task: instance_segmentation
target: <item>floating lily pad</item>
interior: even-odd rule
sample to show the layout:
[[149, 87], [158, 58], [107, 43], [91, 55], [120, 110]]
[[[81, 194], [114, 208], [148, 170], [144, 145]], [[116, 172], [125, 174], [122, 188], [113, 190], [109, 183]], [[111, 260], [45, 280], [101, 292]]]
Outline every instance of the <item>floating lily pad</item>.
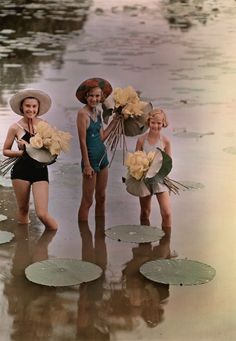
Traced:
[[203, 284], [208, 282], [212, 280], [215, 276], [215, 269], [208, 265], [200, 262], [191, 260], [183, 259], [158, 259], [158, 260], [146, 262], [140, 267], [140, 271], [142, 275], [151, 280], [159, 283], [177, 285], [194, 285]]
[[25, 270], [25, 274], [27, 279], [37, 284], [56, 287], [77, 285], [86, 282], [92, 281], [100, 277], [102, 273], [102, 269], [98, 266], [92, 263], [80, 260], [74, 259], [62, 259], [58, 258], [34, 263], [28, 266]]
[[10, 232], [4, 231], [0, 231], [0, 244], [8, 243], [9, 242], [14, 238], [14, 234]]
[[227, 147], [222, 150], [225, 152], [231, 154], [236, 154], [236, 147], [232, 146], [228, 147]]
[[106, 229], [105, 232], [106, 236], [112, 239], [119, 241], [138, 243], [144, 243], [157, 241], [161, 239], [163, 237], [164, 233], [160, 228], [150, 226], [142, 225], [119, 225]]
[[202, 138], [203, 136], [210, 135], [214, 135], [214, 132], [201, 133], [188, 131], [181, 131], [173, 134], [175, 135], [173, 136], [184, 138]]
[[[202, 183], [195, 182], [191, 181], [181, 181], [182, 186], [183, 184], [182, 188], [180, 185], [180, 189], [184, 191], [186, 190], [191, 191], [189, 190], [201, 189], [205, 187]], [[186, 187], [183, 187], [184, 186]]]
[[12, 187], [12, 183], [10, 178], [4, 178], [4, 177], [0, 175], [0, 186], [5, 187]]
[[0, 221], [4, 221], [8, 219], [7, 216], [0, 214]]

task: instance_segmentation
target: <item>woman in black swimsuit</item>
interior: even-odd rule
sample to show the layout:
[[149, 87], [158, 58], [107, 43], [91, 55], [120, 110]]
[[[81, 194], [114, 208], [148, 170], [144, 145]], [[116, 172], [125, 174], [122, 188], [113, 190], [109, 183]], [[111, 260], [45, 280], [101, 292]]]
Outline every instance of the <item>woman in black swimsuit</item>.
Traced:
[[[34, 203], [37, 216], [45, 226], [46, 228], [56, 230], [58, 226], [55, 220], [48, 212], [48, 206], [49, 184], [47, 166], [40, 166], [23, 152], [25, 147], [29, 142], [30, 138], [35, 135], [37, 125], [41, 120], [38, 116], [45, 114], [49, 109], [51, 105], [51, 98], [45, 93], [38, 90], [26, 90], [16, 93], [10, 100], [10, 106], [15, 113], [22, 116], [20, 120], [10, 126], [3, 148], [3, 155], [10, 157], [20, 157], [13, 167], [11, 173], [11, 177], [18, 208], [18, 224], [29, 224], [29, 208], [30, 192], [32, 187]], [[18, 150], [12, 150], [12, 147], [15, 140], [18, 146]]]

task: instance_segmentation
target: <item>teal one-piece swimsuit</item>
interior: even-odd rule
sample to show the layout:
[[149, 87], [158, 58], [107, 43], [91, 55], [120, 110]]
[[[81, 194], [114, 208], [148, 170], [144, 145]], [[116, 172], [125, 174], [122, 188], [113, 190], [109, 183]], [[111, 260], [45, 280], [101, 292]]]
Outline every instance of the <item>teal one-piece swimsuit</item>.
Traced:
[[[95, 121], [94, 122], [90, 116], [90, 123], [86, 133], [86, 142], [88, 151], [88, 155], [91, 167], [93, 168], [95, 172], [98, 172], [108, 166], [109, 162], [107, 157], [107, 153], [105, 145], [101, 139], [100, 134], [100, 130], [102, 126], [101, 117], [97, 115], [97, 120]], [[83, 163], [83, 159], [81, 165], [82, 167], [82, 171], [84, 167]]]

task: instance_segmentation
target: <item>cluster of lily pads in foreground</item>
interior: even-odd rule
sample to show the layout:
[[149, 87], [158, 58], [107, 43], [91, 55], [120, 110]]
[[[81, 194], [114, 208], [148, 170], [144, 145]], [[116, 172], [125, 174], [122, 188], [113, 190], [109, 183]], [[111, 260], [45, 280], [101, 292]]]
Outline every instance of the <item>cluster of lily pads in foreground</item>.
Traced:
[[[76, 259], [69, 259], [55, 258], [33, 263], [25, 269], [25, 274], [27, 279], [37, 284], [55, 287], [71, 286], [95, 280], [101, 276], [103, 271], [98, 265], [89, 262]], [[193, 260], [183, 259], [157, 259], [146, 262], [138, 269], [143, 276], [152, 281], [159, 283], [177, 285], [194, 285], [207, 283], [212, 280], [215, 276], [216, 271], [210, 265]], [[122, 242], [137, 243], [149, 243], [158, 241], [164, 236], [164, 232], [160, 229], [156, 227], [140, 225], [118, 225], [105, 230], [105, 235], [109, 238]], [[0, 244], [10, 242], [14, 237], [13, 233], [5, 231], [0, 231]], [[3, 215], [0, 220], [5, 220]]]

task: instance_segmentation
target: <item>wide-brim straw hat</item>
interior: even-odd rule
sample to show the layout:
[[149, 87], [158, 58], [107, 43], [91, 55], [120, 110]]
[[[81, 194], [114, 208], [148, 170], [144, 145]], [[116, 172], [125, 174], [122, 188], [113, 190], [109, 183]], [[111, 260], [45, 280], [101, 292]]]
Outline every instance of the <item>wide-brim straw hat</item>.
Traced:
[[106, 80], [102, 78], [91, 78], [82, 82], [79, 86], [76, 92], [76, 96], [79, 101], [85, 104], [87, 103], [87, 99], [86, 96], [88, 92], [89, 91], [94, 88], [98, 87], [102, 89], [103, 94], [105, 98], [104, 99], [109, 96], [112, 92], [112, 87], [110, 83]]
[[11, 97], [9, 103], [13, 111], [17, 114], [22, 116], [24, 115], [21, 111], [21, 104], [24, 99], [30, 97], [36, 98], [39, 102], [40, 103], [39, 107], [39, 111], [37, 115], [38, 116], [40, 116], [46, 113], [47, 113], [51, 106], [52, 101], [51, 100], [50, 96], [44, 92], [40, 90], [27, 89], [18, 92]]

